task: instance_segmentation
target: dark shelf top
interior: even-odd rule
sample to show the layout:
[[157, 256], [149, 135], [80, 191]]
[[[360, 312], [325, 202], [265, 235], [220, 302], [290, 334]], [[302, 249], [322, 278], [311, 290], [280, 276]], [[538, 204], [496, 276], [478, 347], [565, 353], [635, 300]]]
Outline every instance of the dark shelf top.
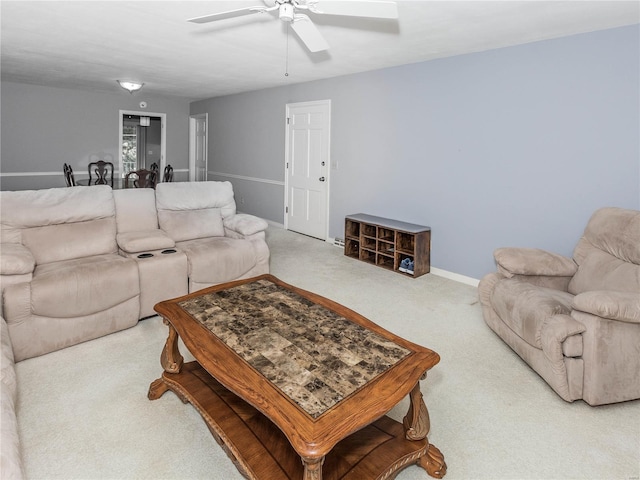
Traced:
[[376, 225], [387, 228], [404, 231], [410, 233], [419, 233], [432, 230], [427, 226], [419, 225], [395, 220], [366, 214], [359, 213], [355, 214], [347, 215], [345, 219]]

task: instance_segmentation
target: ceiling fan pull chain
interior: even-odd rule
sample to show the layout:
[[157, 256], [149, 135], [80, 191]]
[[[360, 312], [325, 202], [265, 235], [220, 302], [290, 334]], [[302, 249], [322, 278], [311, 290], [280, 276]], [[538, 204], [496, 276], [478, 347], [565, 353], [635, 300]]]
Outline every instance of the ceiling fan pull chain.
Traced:
[[290, 25], [288, 22], [287, 25], [286, 46], [286, 52], [285, 73], [285, 77], [289, 76], [288, 70], [289, 58], [289, 39]]

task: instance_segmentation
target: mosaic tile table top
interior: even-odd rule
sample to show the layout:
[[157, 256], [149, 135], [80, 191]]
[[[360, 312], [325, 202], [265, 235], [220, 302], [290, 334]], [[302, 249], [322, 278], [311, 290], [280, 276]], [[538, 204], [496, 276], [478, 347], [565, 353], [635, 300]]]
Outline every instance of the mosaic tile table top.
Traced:
[[298, 405], [304, 411], [313, 418], [317, 418], [325, 412], [410, 354], [409, 350], [341, 316], [336, 313], [268, 280], [260, 280], [220, 291], [201, 295], [179, 303], [180, 307], [209, 330]]

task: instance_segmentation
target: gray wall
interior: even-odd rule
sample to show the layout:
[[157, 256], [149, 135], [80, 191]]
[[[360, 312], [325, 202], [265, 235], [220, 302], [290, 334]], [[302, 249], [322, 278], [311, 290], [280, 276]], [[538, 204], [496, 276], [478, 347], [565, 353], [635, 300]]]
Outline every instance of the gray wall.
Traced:
[[231, 180], [238, 194], [244, 198], [243, 210], [283, 224], [285, 132], [285, 103], [327, 99], [332, 100], [331, 155], [338, 168], [331, 171], [330, 212], [330, 237], [343, 237], [344, 215], [361, 212], [432, 226], [432, 266], [478, 279], [495, 268], [491, 252], [499, 246], [540, 247], [570, 256], [593, 210], [608, 205], [640, 209], [640, 92], [639, 65], [640, 26], [631, 26], [325, 80], [195, 102], [191, 104], [191, 113], [209, 112], [209, 171], [218, 173], [209, 178]]
[[[166, 113], [166, 147], [167, 161], [176, 169], [188, 170], [188, 154], [189, 100], [183, 98], [146, 96], [143, 90], [133, 96], [124, 91], [113, 94], [38, 86], [8, 82], [1, 82], [1, 125], [0, 190], [32, 189], [65, 186], [62, 170], [63, 163], [71, 164], [77, 178], [86, 176], [88, 162], [97, 158], [111, 157], [115, 163], [118, 159], [119, 110], [146, 111], [139, 108], [140, 101], [148, 101], [147, 112]], [[176, 173], [176, 180], [188, 179], [188, 172]], [[6, 173], [28, 173], [21, 176], [7, 176]]]

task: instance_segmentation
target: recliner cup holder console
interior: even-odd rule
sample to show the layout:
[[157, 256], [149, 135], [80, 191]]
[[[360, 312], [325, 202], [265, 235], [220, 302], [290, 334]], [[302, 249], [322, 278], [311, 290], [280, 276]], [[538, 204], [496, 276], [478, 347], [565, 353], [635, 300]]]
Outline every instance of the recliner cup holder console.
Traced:
[[[136, 257], [141, 259], [154, 257], [154, 253], [150, 253], [146, 252], [148, 253], [143, 253], [136, 255], [138, 256]], [[172, 254], [177, 252], [177, 250], [175, 249], [166, 249], [159, 252], [164, 255], [168, 254]]]

